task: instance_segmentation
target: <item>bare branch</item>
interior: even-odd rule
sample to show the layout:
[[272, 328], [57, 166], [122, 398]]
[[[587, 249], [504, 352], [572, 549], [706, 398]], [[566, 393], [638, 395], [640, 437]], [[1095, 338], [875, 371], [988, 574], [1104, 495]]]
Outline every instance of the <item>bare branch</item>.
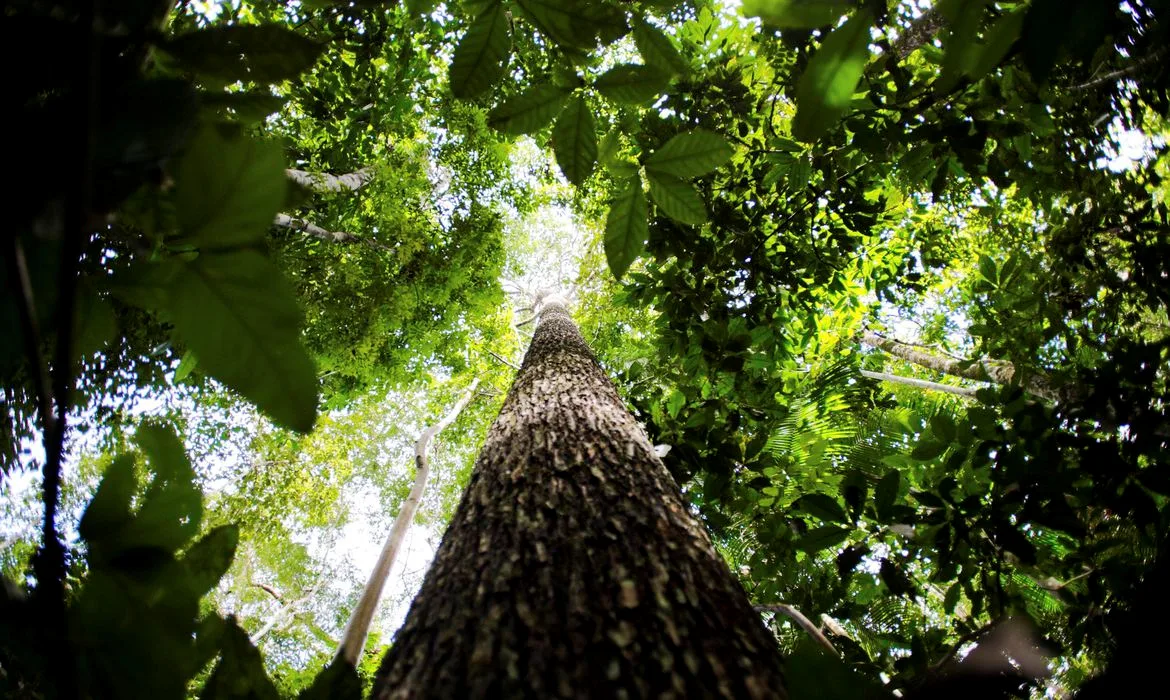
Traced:
[[757, 612], [781, 613], [794, 621], [819, 644], [831, 653], [839, 657], [839, 653], [832, 644], [816, 626], [793, 606], [786, 604], [755, 605], [754, 607]]
[[1167, 54], [1167, 49], [1163, 47], [1125, 67], [1081, 84], [1069, 87], [1074, 91], [1084, 91], [1135, 73], [1139, 71], [1146, 66], [1158, 61]]
[[520, 367], [512, 362], [492, 351], [488, 350], [487, 353], [495, 359], [505, 365], [515, 370], [519, 371]]
[[344, 232], [327, 230], [304, 219], [297, 218], [285, 213], [278, 213], [274, 221], [274, 225], [284, 228], [288, 228], [331, 243], [360, 243], [384, 250], [391, 250], [391, 247], [373, 239]]
[[865, 377], [877, 380], [906, 385], [928, 390], [940, 391], [970, 398], [975, 398], [977, 389], [972, 387], [960, 387], [914, 378], [891, 374], [861, 370], [860, 374]]

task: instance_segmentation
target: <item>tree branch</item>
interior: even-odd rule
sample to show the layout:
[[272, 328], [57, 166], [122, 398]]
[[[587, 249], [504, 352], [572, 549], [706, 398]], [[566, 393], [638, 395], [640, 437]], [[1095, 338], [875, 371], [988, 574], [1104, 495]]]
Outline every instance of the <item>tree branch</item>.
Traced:
[[910, 386], [928, 390], [939, 391], [971, 398], [975, 397], [977, 389], [972, 387], [960, 387], [914, 378], [891, 374], [861, 370], [860, 374], [867, 378]]
[[366, 167], [353, 172], [340, 175], [334, 175], [326, 173], [316, 173], [294, 169], [286, 169], [286, 174], [289, 179], [301, 186], [318, 193], [353, 191], [360, 189], [372, 181], [374, 174], [372, 168]]
[[417, 440], [415, 446], [416, 478], [409, 495], [402, 505], [360, 599], [348, 623], [337, 651], [336, 657], [356, 666], [365, 645], [370, 625], [379, 603], [386, 580], [409, 527], [413, 520], [425, 488], [429, 472], [427, 454], [432, 438], [455, 421], [474, 396], [480, 380], [477, 376], [451, 409], [436, 423], [428, 427]]
[[757, 612], [781, 613], [791, 619], [824, 648], [838, 657], [839, 653], [832, 644], [816, 626], [793, 606], [786, 604], [755, 605], [754, 607]]
[[288, 228], [331, 243], [360, 243], [384, 250], [391, 250], [391, 247], [373, 239], [339, 231], [330, 231], [314, 224], [304, 219], [297, 218], [285, 213], [278, 213], [273, 223], [277, 227]]
[[505, 358], [490, 350], [485, 351], [495, 359], [505, 365], [515, 370], [519, 371], [520, 367]]
[[1161, 48], [1125, 67], [1078, 85], [1071, 86], [1069, 89], [1073, 91], [1084, 91], [1132, 74], [1138, 72], [1144, 67], [1161, 59], [1167, 52], [1167, 48]]

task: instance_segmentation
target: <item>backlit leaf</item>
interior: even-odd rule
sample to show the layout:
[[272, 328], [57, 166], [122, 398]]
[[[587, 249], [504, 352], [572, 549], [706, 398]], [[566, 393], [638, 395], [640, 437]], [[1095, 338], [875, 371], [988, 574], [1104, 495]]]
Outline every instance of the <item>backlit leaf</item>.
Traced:
[[869, 57], [870, 30], [873, 18], [870, 10], [863, 10], [854, 15], [847, 22], [830, 33], [813, 56], [798, 82], [796, 91], [797, 111], [792, 124], [792, 134], [798, 140], [808, 142], [815, 141], [843, 116], [850, 108], [854, 92], [863, 73]]

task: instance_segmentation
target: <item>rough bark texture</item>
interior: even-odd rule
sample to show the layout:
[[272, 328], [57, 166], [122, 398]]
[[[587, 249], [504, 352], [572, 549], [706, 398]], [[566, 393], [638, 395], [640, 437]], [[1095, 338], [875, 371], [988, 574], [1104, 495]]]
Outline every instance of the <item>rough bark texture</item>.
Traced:
[[784, 698], [780, 657], [775, 642], [693, 515], [639, 425], [627, 411], [562, 305], [546, 305], [523, 365], [477, 461], [467, 489], [401, 631], [384, 659], [373, 689], [375, 698], [593, 697], [600, 698], [676, 697]]

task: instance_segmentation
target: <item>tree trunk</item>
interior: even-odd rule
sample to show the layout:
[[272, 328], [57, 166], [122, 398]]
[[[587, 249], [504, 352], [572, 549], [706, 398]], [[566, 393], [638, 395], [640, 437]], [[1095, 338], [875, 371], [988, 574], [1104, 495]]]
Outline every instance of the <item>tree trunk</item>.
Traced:
[[288, 178], [301, 186], [319, 193], [324, 193], [348, 191], [355, 191], [362, 188], [373, 179], [373, 170], [369, 168], [363, 168], [356, 171], [340, 175], [333, 175], [326, 173], [317, 173], [293, 169], [287, 169], [286, 174]]
[[405, 622], [384, 659], [373, 688], [375, 698], [592, 697], [668, 697], [785, 698], [778, 648], [654, 451], [643, 431], [626, 409], [561, 303], [547, 301], [524, 363], [479, 456], [466, 491]]

